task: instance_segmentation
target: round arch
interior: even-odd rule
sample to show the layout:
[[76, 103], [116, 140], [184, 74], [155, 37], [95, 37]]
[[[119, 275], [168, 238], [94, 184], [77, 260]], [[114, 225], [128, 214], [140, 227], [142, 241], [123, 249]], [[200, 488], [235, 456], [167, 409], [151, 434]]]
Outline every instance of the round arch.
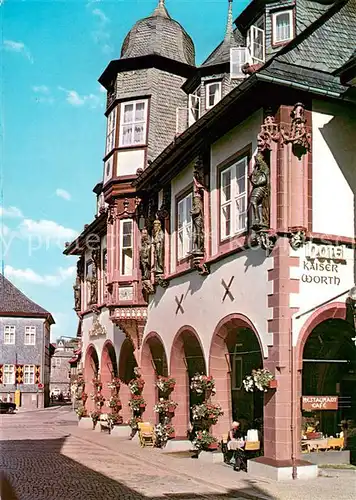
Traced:
[[111, 394], [111, 390], [109, 389], [108, 385], [111, 381], [113, 377], [118, 377], [118, 369], [116, 353], [115, 348], [113, 344], [109, 339], [104, 344], [102, 351], [101, 358], [100, 367], [100, 371], [102, 386], [102, 393], [105, 399], [108, 400]]
[[174, 425], [177, 437], [186, 439], [187, 434], [190, 424], [190, 407], [194, 404], [199, 403], [198, 396], [190, 391], [190, 379], [197, 373], [207, 374], [204, 352], [199, 336], [194, 328], [186, 324], [180, 328], [173, 339], [170, 356], [170, 374], [176, 381], [175, 390], [173, 394], [173, 398], [178, 404], [174, 419]]
[[209, 373], [214, 377], [216, 385], [216, 398], [222, 407], [224, 414], [213, 429], [217, 436], [227, 432], [233, 420], [239, 420], [243, 431], [247, 430], [252, 424], [262, 430], [263, 408], [264, 404], [263, 393], [248, 393], [244, 391], [242, 382], [244, 377], [249, 374], [253, 369], [262, 368], [263, 364], [263, 346], [257, 330], [249, 318], [239, 313], [235, 313], [224, 316], [215, 327], [211, 342], [209, 356]]
[[120, 397], [122, 405], [122, 414], [124, 421], [130, 420], [131, 413], [128, 404], [131, 397], [130, 391], [128, 385], [129, 381], [134, 378], [135, 375], [134, 370], [138, 365], [135, 355], [134, 346], [132, 342], [128, 337], [123, 342], [120, 350], [118, 371], [119, 377], [121, 381], [120, 393]]
[[[86, 385], [85, 393], [89, 393], [93, 392], [93, 386], [92, 382], [93, 378], [99, 375], [99, 367], [100, 369], [99, 361], [99, 357], [96, 349], [94, 345], [90, 344], [86, 349], [84, 365], [84, 378]], [[89, 410], [93, 410], [95, 408], [93, 403], [89, 397], [86, 404]]]

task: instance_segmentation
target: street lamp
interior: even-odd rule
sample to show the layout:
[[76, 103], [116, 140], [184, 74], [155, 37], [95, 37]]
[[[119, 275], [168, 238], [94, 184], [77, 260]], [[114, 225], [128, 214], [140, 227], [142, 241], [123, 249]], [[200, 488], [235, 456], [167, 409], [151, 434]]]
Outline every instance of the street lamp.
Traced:
[[[355, 286], [349, 291], [348, 296], [348, 301], [353, 317], [354, 321], [355, 333], [356, 331], [356, 286]], [[351, 339], [354, 341], [354, 342], [356, 346], [356, 335], [355, 337]]]

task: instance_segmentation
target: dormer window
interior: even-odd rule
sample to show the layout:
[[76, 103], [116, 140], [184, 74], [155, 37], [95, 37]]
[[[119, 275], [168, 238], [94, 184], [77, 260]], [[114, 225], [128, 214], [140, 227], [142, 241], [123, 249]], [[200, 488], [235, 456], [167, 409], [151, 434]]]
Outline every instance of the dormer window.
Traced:
[[249, 50], [252, 60], [252, 64], [260, 63], [264, 63], [265, 59], [265, 30], [254, 25], [250, 27], [247, 36], [247, 46]]
[[272, 18], [273, 36], [272, 35], [273, 44], [278, 44], [286, 42], [293, 38], [293, 10], [287, 10], [283, 11], [276, 12], [272, 14]]
[[219, 81], [219, 82], [206, 83], [206, 110], [210, 109], [216, 105], [221, 99], [221, 82]]
[[136, 101], [126, 102], [121, 104], [120, 125], [120, 130], [119, 147], [125, 147], [141, 145], [146, 145], [147, 117], [147, 100], [138, 100]]

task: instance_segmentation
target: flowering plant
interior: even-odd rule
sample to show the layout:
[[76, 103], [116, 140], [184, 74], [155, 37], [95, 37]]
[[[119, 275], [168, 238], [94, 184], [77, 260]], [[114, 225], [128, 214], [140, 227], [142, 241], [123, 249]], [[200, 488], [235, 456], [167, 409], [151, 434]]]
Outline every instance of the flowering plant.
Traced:
[[133, 431], [138, 429], [138, 423], [142, 422], [142, 418], [140, 417], [132, 417], [129, 421], [128, 423]]
[[137, 395], [141, 394], [145, 383], [142, 377], [138, 377], [140, 378], [132, 379], [129, 383], [129, 388], [132, 394]]
[[168, 440], [174, 436], [175, 430], [173, 426], [170, 424], [166, 424], [160, 423], [155, 426], [156, 445], [161, 447], [165, 446]]
[[83, 392], [80, 399], [84, 402], [82, 403], [85, 404], [85, 402], [86, 402], [88, 398], [88, 394], [84, 392]]
[[122, 406], [121, 402], [118, 396], [111, 396], [109, 401], [107, 402], [107, 406], [114, 409], [120, 409]]
[[195, 436], [195, 437], [192, 442], [195, 448], [199, 450], [207, 449], [210, 445], [217, 444], [217, 439], [210, 434], [207, 430], [202, 430], [204, 431], [198, 431]]
[[275, 379], [274, 375], [268, 370], [263, 368], [264, 369], [252, 370], [251, 375], [246, 376], [243, 381], [244, 389], [248, 392], [254, 392], [256, 389], [262, 392], [266, 392], [269, 387], [270, 381]]
[[159, 390], [164, 393], [167, 393], [173, 391], [176, 383], [176, 381], [174, 378], [168, 377], [159, 376], [157, 380], [156, 385]]
[[98, 421], [100, 417], [101, 413], [100, 411], [94, 410], [90, 412], [90, 416], [93, 421], [93, 422], [95, 425]]
[[216, 424], [219, 416], [222, 416], [224, 412], [219, 404], [214, 404], [206, 402], [199, 405], [194, 405], [192, 408], [192, 416], [193, 420], [210, 420], [212, 424]]
[[93, 386], [95, 387], [97, 391], [100, 391], [102, 388], [102, 383], [98, 376], [97, 376], [93, 378], [92, 381]]
[[191, 384], [190, 386], [191, 390], [197, 393], [198, 394], [202, 394], [206, 391], [210, 391], [213, 395], [216, 392], [215, 387], [215, 382], [212, 376], [207, 376], [200, 374], [196, 374], [191, 380]]
[[120, 380], [118, 377], [114, 377], [108, 384], [108, 388], [110, 389], [114, 389], [119, 390], [121, 385]]
[[91, 398], [93, 402], [94, 401], [97, 407], [100, 408], [104, 405], [105, 399], [100, 392], [96, 394], [91, 394]]
[[123, 419], [121, 415], [115, 414], [111, 413], [113, 414], [108, 414], [107, 419], [109, 423], [111, 426], [112, 427], [115, 425], [119, 425], [123, 423]]
[[166, 400], [162, 398], [161, 397], [159, 401], [155, 406], [154, 404], [154, 408], [153, 408], [156, 413], [174, 413], [174, 411], [177, 407], [178, 405], [179, 404], [171, 400]]
[[76, 409], [76, 413], [79, 418], [80, 419], [87, 416], [87, 411], [85, 407], [83, 406], [81, 406]]
[[139, 410], [140, 408], [144, 408], [146, 405], [146, 403], [143, 397], [139, 395], [134, 395], [131, 399], [128, 404], [132, 410]]

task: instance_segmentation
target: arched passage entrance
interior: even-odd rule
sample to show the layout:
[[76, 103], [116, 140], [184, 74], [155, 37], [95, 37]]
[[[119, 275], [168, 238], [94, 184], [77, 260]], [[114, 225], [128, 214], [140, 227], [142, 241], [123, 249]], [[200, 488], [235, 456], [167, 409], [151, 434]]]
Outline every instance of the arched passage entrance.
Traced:
[[201, 402], [198, 396], [190, 390], [190, 379], [197, 373], [206, 374], [206, 366], [202, 348], [198, 336], [193, 328], [186, 326], [179, 330], [173, 342], [170, 360], [171, 376], [176, 379], [176, 385], [172, 397], [178, 404], [173, 422], [177, 438], [186, 439], [190, 421], [190, 407]]
[[120, 397], [122, 405], [122, 414], [124, 421], [129, 420], [131, 416], [130, 410], [128, 406], [128, 403], [130, 399], [130, 392], [127, 384], [135, 377], [134, 369], [138, 366], [134, 352], [134, 348], [133, 344], [130, 339], [126, 338], [123, 343], [121, 347], [119, 359], [119, 377], [122, 383], [120, 390]]
[[165, 349], [162, 341], [158, 334], [153, 332], [147, 336], [142, 347], [141, 354], [141, 372], [145, 382], [143, 394], [147, 404], [145, 415], [145, 420], [149, 421], [153, 423], [157, 423], [157, 415], [154, 411], [153, 408], [157, 401], [157, 390], [155, 385], [157, 376], [168, 376], [168, 367]]
[[338, 396], [338, 410], [322, 410], [302, 411], [302, 416], [305, 424], [313, 425], [315, 422], [319, 422], [319, 429], [325, 435], [334, 436], [341, 431], [339, 424], [341, 420], [356, 419], [356, 346], [354, 341], [355, 333], [354, 326], [344, 319], [332, 317], [327, 319], [320, 317], [321, 321], [311, 329], [303, 347], [302, 384], [302, 396]]
[[[97, 352], [94, 345], [89, 345], [87, 349], [85, 357], [84, 370], [84, 378], [86, 386], [84, 391], [89, 395], [94, 392], [94, 387], [92, 383], [93, 378], [99, 375], [99, 360]], [[89, 396], [86, 405], [88, 411], [95, 410], [95, 405]]]
[[111, 341], [107, 341], [103, 347], [100, 366], [101, 368], [100, 372], [102, 385], [102, 394], [107, 402], [111, 395], [111, 391], [108, 387], [108, 383], [110, 383], [113, 377], [118, 377], [118, 370], [116, 354], [115, 349]]
[[214, 333], [211, 346], [209, 363], [210, 373], [216, 381], [216, 400], [222, 407], [224, 414], [213, 429], [216, 436], [226, 433], [230, 427], [232, 420], [238, 420], [241, 424], [241, 429], [245, 432], [249, 428], [259, 428], [262, 432], [263, 406], [263, 392], [247, 393], [244, 389], [242, 380], [255, 369], [262, 368], [263, 364], [262, 352], [257, 332], [248, 318], [242, 315], [234, 314], [222, 319], [217, 326]]

